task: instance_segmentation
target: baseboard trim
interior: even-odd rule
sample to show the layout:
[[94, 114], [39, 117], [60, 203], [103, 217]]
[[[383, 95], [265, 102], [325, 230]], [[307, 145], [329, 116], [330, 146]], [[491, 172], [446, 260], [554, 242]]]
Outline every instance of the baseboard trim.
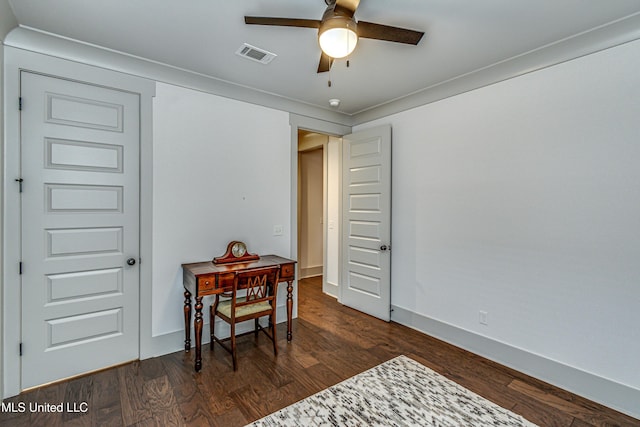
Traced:
[[327, 281], [323, 290], [323, 292], [337, 299], [338, 295], [339, 288], [337, 284]]
[[305, 267], [301, 267], [300, 270], [300, 279], [308, 278], [313, 277], [319, 276], [323, 274], [323, 267], [324, 266], [320, 265], [319, 266]]
[[607, 379], [500, 342], [434, 319], [418, 314], [397, 306], [392, 306], [392, 313], [391, 320], [464, 349], [521, 372], [636, 418], [640, 418], [640, 390]]

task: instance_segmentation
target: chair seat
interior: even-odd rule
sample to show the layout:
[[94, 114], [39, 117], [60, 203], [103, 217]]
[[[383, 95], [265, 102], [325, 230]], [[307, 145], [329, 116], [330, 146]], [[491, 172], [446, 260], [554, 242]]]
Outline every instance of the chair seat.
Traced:
[[[236, 317], [243, 317], [247, 315], [252, 315], [263, 311], [267, 312], [271, 312], [271, 306], [268, 301], [259, 302], [259, 303], [244, 305], [236, 308]], [[231, 299], [226, 301], [221, 301], [217, 308], [217, 312], [227, 317], [231, 317]], [[236, 302], [243, 302], [247, 299], [243, 298], [238, 298]]]

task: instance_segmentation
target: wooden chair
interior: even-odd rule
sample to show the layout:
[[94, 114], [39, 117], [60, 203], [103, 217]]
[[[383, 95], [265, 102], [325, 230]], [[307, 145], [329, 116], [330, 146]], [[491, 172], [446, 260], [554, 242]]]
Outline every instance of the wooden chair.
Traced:
[[[276, 304], [277, 286], [279, 279], [279, 267], [270, 267], [243, 271], [235, 273], [232, 293], [217, 295], [210, 309], [211, 347], [213, 351], [214, 342], [218, 343], [226, 350], [231, 353], [233, 360], [233, 370], [237, 371], [236, 342], [235, 327], [237, 323], [254, 319], [254, 332], [257, 340], [259, 330], [263, 332], [273, 343], [274, 355], [277, 356], [276, 319]], [[227, 346], [222, 340], [215, 336], [215, 320], [216, 316], [228, 323], [231, 329], [230, 337], [231, 347]], [[269, 331], [260, 325], [259, 318], [269, 316]], [[229, 298], [221, 301], [220, 296]]]

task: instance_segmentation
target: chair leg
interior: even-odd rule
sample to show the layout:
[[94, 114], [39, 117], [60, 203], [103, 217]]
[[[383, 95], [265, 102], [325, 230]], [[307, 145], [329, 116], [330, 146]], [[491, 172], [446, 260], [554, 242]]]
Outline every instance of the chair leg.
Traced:
[[214, 308], [212, 304], [210, 307], [210, 350], [214, 350], [214, 346], [215, 336], [214, 334], [215, 320]]
[[214, 301], [214, 302], [210, 307], [210, 350], [214, 350], [215, 332], [215, 315], [219, 301], [219, 298], [217, 294]]
[[254, 321], [254, 332], [255, 338], [257, 341], [258, 337], [259, 329], [260, 328], [259, 323], [259, 318], [255, 318]]
[[271, 315], [269, 320], [271, 329], [271, 335], [273, 342], [274, 355], [277, 356], [278, 354], [277, 344], [276, 327], [276, 311], [274, 310]]
[[237, 367], [236, 346], [235, 325], [235, 323], [231, 323], [231, 348], [232, 352], [233, 370], [237, 372]]

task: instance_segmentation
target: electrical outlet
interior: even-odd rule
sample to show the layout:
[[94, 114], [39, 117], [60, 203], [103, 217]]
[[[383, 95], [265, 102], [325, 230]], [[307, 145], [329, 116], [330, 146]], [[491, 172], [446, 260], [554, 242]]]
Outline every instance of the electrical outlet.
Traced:
[[479, 323], [483, 325], [488, 325], [488, 312], [484, 311], [479, 311]]
[[282, 236], [283, 234], [283, 226], [281, 225], [274, 225], [274, 227], [273, 232], [274, 236]]

